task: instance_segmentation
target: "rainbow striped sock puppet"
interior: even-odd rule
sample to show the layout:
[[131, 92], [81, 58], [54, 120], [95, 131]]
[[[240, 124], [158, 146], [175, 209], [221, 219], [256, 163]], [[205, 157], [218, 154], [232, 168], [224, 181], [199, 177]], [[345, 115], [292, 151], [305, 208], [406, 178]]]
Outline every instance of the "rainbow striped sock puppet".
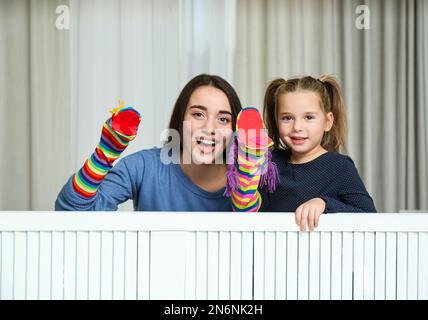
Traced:
[[80, 195], [87, 198], [95, 196], [98, 189], [105, 176], [113, 166], [113, 163], [127, 147], [130, 141], [135, 139], [137, 131], [141, 118], [140, 113], [131, 107], [124, 108], [123, 101], [119, 101], [119, 107], [111, 110], [112, 116], [104, 123], [101, 134], [101, 138], [93, 154], [85, 161], [84, 166], [72, 177], [72, 183], [75, 191]]
[[231, 197], [233, 210], [240, 212], [255, 212], [259, 211], [262, 201], [258, 188], [260, 186], [266, 185], [269, 192], [273, 192], [278, 184], [278, 171], [276, 166], [271, 159], [271, 153], [270, 149], [273, 144], [267, 133], [259, 111], [253, 107], [249, 107], [241, 110], [242, 111], [238, 114], [235, 137], [229, 154], [228, 163], [227, 185], [225, 195]]

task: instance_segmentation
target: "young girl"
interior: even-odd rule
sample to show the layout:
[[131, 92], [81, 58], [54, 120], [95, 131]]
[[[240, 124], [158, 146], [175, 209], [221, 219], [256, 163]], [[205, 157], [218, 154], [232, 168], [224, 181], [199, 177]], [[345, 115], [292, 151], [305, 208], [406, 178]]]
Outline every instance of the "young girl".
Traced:
[[343, 99], [340, 87], [332, 76], [323, 76], [318, 79], [307, 76], [288, 80], [278, 79], [271, 82], [266, 90], [264, 102], [264, 117], [269, 135], [273, 139], [274, 149], [272, 156], [274, 161], [278, 167], [280, 182], [275, 192], [271, 194], [262, 191], [264, 201], [261, 210], [268, 211], [295, 212], [296, 221], [302, 231], [306, 230], [307, 225], [311, 231], [318, 226], [319, 218], [322, 213], [337, 212], [376, 212], [375, 206], [363, 183], [351, 158], [338, 152], [345, 150], [346, 118]]
[[[175, 104], [172, 114], [169, 127], [180, 135], [179, 146], [179, 163], [165, 163], [161, 158], [161, 149], [156, 148], [140, 151], [124, 158], [113, 167], [113, 163], [127, 146], [135, 137], [140, 120], [140, 114], [132, 108], [120, 108], [113, 110], [113, 116], [107, 120], [103, 127], [100, 141], [95, 151], [80, 170], [69, 179], [59, 194], [55, 204], [55, 210], [117, 210], [119, 204], [131, 199], [134, 203], [134, 209], [140, 211], [232, 211], [230, 199], [224, 196], [227, 170], [224, 160], [227, 142], [235, 128], [236, 118], [241, 109], [241, 103], [235, 91], [229, 83], [217, 76], [202, 74], [194, 78], [184, 87]], [[190, 135], [190, 139], [185, 139], [186, 134]], [[191, 157], [185, 156], [190, 153]]]

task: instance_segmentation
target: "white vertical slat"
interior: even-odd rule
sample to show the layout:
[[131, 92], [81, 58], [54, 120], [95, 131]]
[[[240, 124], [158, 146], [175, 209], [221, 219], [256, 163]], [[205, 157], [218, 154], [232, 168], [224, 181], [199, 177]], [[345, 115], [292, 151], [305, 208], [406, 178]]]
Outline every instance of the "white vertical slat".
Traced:
[[185, 253], [186, 257], [185, 262], [185, 293], [184, 299], [189, 299], [194, 300], [196, 297], [196, 232], [186, 232], [186, 242]]
[[76, 232], [65, 232], [64, 247], [64, 299], [69, 300], [76, 299], [76, 246], [77, 248], [76, 241]]
[[38, 299], [39, 287], [39, 232], [28, 232], [27, 237], [27, 262], [26, 266], [27, 282], [27, 288], [26, 299], [33, 300]]
[[286, 300], [286, 280], [287, 268], [286, 270], [287, 264], [287, 232], [276, 232], [276, 240], [275, 253], [276, 257], [275, 266], [275, 274], [276, 282], [275, 295], [275, 299]]
[[418, 243], [418, 234], [415, 232], [408, 232], [408, 268], [407, 272], [408, 276], [407, 283], [407, 299], [414, 300], [418, 299], [418, 250], [419, 252]]
[[115, 231], [113, 234], [113, 299], [117, 299], [121, 300], [124, 299], [125, 279], [125, 233], [120, 231]]
[[264, 269], [265, 265], [264, 263], [265, 257], [264, 248], [265, 236], [264, 232], [254, 232], [254, 299], [264, 299]]
[[364, 297], [364, 233], [360, 232], [354, 232], [354, 256], [353, 260], [354, 266], [353, 271], [354, 269], [354, 289], [353, 300], [362, 300]]
[[[242, 248], [241, 246], [242, 253], [242, 264], [241, 291], [241, 295], [240, 299], [244, 299], [246, 300], [253, 299], [253, 239], [254, 235], [253, 232], [242, 232]], [[232, 266], [233, 271], [234, 266]]]
[[93, 231], [89, 233], [89, 255], [88, 290], [88, 299], [93, 300], [101, 300], [101, 232]]
[[219, 233], [210, 231], [208, 234], [208, 288], [207, 286], [208, 292], [208, 299], [218, 299], [218, 274], [219, 244]]
[[320, 280], [320, 232], [313, 231], [315, 232], [310, 232], [309, 237], [309, 294], [308, 299], [314, 300], [318, 300], [320, 296], [319, 297], [320, 287], [319, 288]]
[[0, 301], [2, 298], [2, 236], [3, 232], [0, 231]]
[[15, 236], [14, 267], [15, 268], [14, 273], [14, 299], [22, 300], [26, 298], [26, 265], [27, 245], [26, 240], [27, 242], [27, 236], [26, 232], [15, 232]]
[[331, 253], [331, 299], [338, 300], [342, 299], [342, 282], [341, 284], [342, 276], [342, 232], [332, 232]]
[[5, 300], [6, 299], [8, 300], [13, 299], [14, 282], [14, 278], [13, 274], [14, 270], [14, 232], [2, 232], [2, 253], [1, 251], [2, 256], [1, 261], [2, 259], [1, 280], [1, 299]]
[[39, 299], [46, 300], [51, 298], [51, 278], [52, 274], [51, 269], [52, 261], [51, 263], [52, 253], [52, 236], [51, 232], [40, 232], [40, 256], [39, 260], [40, 266], [39, 277]]
[[138, 268], [137, 272], [138, 276], [137, 283], [137, 288], [138, 294], [137, 298], [140, 300], [146, 300], [150, 299], [150, 232], [138, 232]]
[[264, 250], [265, 254], [265, 258], [264, 263], [265, 263], [264, 272], [264, 298], [271, 300], [275, 298], [275, 251], [276, 253], [275, 246], [275, 232], [265, 232], [265, 246]]
[[232, 260], [231, 253], [231, 232], [220, 232], [219, 237], [219, 295], [219, 299], [225, 300], [230, 299], [230, 276], [231, 258]]
[[407, 274], [408, 270], [407, 265], [408, 261], [407, 238], [407, 233], [403, 232], [398, 232], [397, 237], [397, 300], [403, 300], [407, 299]]
[[101, 295], [101, 299], [111, 300], [113, 297], [113, 232], [107, 231], [103, 231], [101, 234]]
[[55, 300], [61, 300], [65, 297], [63, 296], [64, 290], [64, 232], [53, 231], [52, 234], [52, 285], [51, 298]]
[[298, 300], [307, 300], [309, 297], [309, 236], [310, 232], [300, 232], [298, 240]]
[[397, 256], [397, 234], [394, 232], [386, 232], [386, 270], [385, 279], [386, 283], [385, 288], [385, 299], [390, 300], [396, 300], [396, 294]]
[[320, 262], [320, 299], [323, 300], [330, 299], [330, 292], [331, 288], [330, 284], [331, 274], [331, 232], [321, 232]]
[[298, 244], [299, 232], [288, 232], [287, 239], [287, 293], [286, 295], [288, 300], [297, 300], [298, 296]]
[[419, 244], [418, 279], [418, 299], [428, 300], [428, 232], [419, 232]]
[[385, 266], [386, 258], [386, 236], [385, 232], [376, 232], [375, 237], [375, 288], [374, 299], [379, 300], [385, 300], [385, 278], [386, 264]]
[[242, 295], [241, 291], [242, 287], [242, 283], [241, 283], [243, 275], [242, 273], [243, 267], [243, 236], [241, 232], [231, 232], [230, 257], [230, 299], [241, 299]]
[[343, 232], [342, 256], [342, 300], [351, 300], [353, 296], [353, 237], [353, 232]]
[[197, 261], [196, 270], [196, 299], [203, 299], [203, 300], [207, 299], [207, 288], [208, 278], [207, 274], [208, 268], [207, 264], [208, 258], [208, 232], [197, 232], [196, 237], [196, 257]]
[[[151, 233], [151, 259], [150, 272], [151, 276], [150, 281], [150, 299], [184, 299], [185, 291], [185, 284], [186, 238], [186, 234], [182, 232], [169, 232], [157, 231]], [[214, 260], [218, 263], [218, 255]]]
[[76, 299], [80, 300], [84, 300], [88, 299], [88, 283], [89, 261], [89, 232], [77, 231], [76, 256]]
[[137, 246], [138, 236], [137, 232], [133, 232], [127, 231], [125, 234], [125, 296], [124, 298], [128, 300], [135, 300], [137, 297]]
[[375, 257], [375, 237], [374, 232], [365, 232], [364, 237], [365, 237], [364, 242], [364, 300], [374, 300], [374, 285], [375, 279], [374, 281]]

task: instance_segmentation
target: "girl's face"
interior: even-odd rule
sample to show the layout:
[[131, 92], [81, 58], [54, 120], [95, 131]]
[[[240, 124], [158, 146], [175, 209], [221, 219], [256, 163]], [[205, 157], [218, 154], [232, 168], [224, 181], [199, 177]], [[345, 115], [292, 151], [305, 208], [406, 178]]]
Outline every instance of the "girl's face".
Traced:
[[330, 130], [333, 124], [333, 114], [330, 112], [326, 114], [322, 111], [318, 94], [310, 91], [298, 91], [289, 93], [281, 94], [278, 98], [278, 107], [277, 124], [281, 140], [291, 149], [293, 157], [303, 159], [311, 160], [312, 156], [316, 156], [320, 151], [325, 150], [321, 147], [321, 143], [324, 133]]
[[222, 156], [228, 142], [232, 135], [232, 113], [228, 98], [223, 91], [211, 86], [201, 86], [194, 91], [190, 97], [184, 117], [183, 132], [183, 152], [187, 152], [192, 158], [192, 163], [201, 164], [212, 164], [217, 158], [217, 163], [223, 163]]

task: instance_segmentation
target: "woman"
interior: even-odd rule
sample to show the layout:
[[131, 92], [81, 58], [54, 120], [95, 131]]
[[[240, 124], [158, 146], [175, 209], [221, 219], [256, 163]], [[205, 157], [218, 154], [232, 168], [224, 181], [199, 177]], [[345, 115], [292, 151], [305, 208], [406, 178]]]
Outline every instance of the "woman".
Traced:
[[232, 211], [230, 199], [224, 196], [227, 168], [224, 160], [227, 143], [235, 129], [236, 118], [241, 109], [241, 103], [235, 91], [227, 81], [217, 76], [202, 74], [194, 78], [183, 88], [175, 104], [170, 121], [170, 130], [176, 130], [180, 138], [179, 147], [179, 163], [162, 162], [162, 150], [157, 148], [140, 151], [124, 158], [113, 167], [113, 162], [135, 137], [140, 118], [138, 112], [130, 108], [114, 110], [112, 118], [108, 119], [103, 128], [101, 140], [94, 153], [80, 170], [69, 179], [59, 194], [55, 204], [55, 210], [117, 210], [119, 204], [131, 199], [134, 203], [134, 209], [138, 211]]

